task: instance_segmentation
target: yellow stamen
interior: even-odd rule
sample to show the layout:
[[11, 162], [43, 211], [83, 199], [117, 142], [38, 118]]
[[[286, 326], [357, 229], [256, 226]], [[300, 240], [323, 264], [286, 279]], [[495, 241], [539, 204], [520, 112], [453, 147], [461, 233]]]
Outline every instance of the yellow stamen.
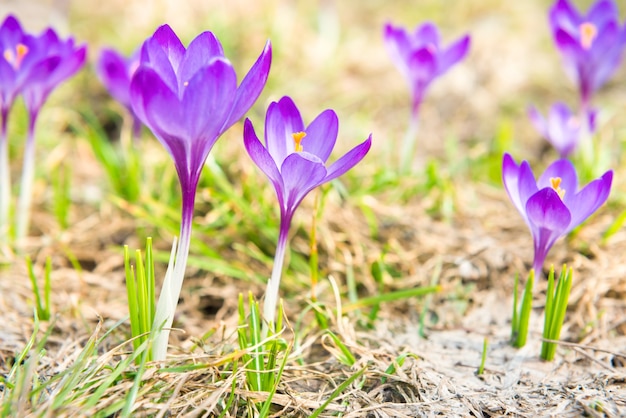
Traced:
[[19, 68], [24, 58], [27, 54], [29, 50], [27, 46], [20, 43], [15, 46], [15, 50], [8, 49], [4, 51], [3, 55], [7, 62], [9, 62], [15, 69]]
[[292, 135], [294, 142], [295, 148], [295, 152], [302, 152], [303, 148], [301, 144], [302, 139], [306, 136], [306, 132], [297, 132], [292, 134]]
[[560, 187], [562, 180], [559, 176], [554, 178], [550, 178], [550, 182], [552, 187], [557, 193], [561, 199], [563, 199], [566, 192], [565, 190]]
[[590, 49], [597, 35], [597, 28], [593, 23], [589, 22], [584, 22], [579, 26], [580, 36], [580, 43], [582, 47], [586, 50]]

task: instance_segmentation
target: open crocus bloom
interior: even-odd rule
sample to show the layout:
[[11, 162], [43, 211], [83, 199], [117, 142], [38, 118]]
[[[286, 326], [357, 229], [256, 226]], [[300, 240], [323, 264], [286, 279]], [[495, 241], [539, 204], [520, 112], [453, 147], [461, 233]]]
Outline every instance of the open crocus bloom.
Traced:
[[112, 97], [129, 110], [133, 118], [133, 136], [138, 137], [140, 133], [141, 123], [134, 113], [132, 107], [130, 99], [130, 83], [132, 77], [139, 66], [140, 60], [140, 50], [137, 50], [128, 57], [126, 57], [113, 49], [105, 48], [101, 52], [95, 68], [98, 77], [108, 90]]
[[505, 154], [503, 158], [502, 175], [505, 188], [511, 200], [518, 210], [531, 230], [534, 243], [534, 267], [536, 274], [540, 273], [545, 259], [550, 249], [558, 238], [568, 233], [583, 222], [605, 202], [609, 195], [613, 176], [613, 172], [609, 171], [583, 188], [579, 190], [576, 170], [569, 160], [559, 160], [550, 165], [542, 175], [536, 180], [527, 161], [523, 161], [519, 166], [509, 154]]
[[258, 139], [251, 121], [247, 118], [244, 125], [244, 144], [250, 156], [255, 163], [266, 175], [274, 186], [280, 206], [281, 219], [279, 235], [272, 275], [268, 283], [263, 312], [266, 323], [274, 323], [280, 281], [290, 225], [294, 212], [307, 194], [316, 187], [334, 179], [348, 171], [364, 158], [371, 146], [371, 136], [329, 166], [325, 165], [336, 143], [338, 131], [338, 119], [335, 112], [331, 110], [324, 111], [306, 127], [299, 112], [291, 98], [283, 97], [277, 102], [271, 103], [266, 114], [264, 144]]
[[224, 55], [220, 41], [210, 32], [205, 32], [197, 36], [186, 49], [176, 35], [168, 25], [163, 25], [143, 45], [139, 67], [132, 78], [130, 96], [133, 110], [142, 122], [151, 129], [154, 134], [172, 156], [180, 179], [184, 198], [194, 195], [198, 179], [205, 160], [219, 136], [243, 116], [257, 99], [265, 85], [271, 62], [271, 47], [269, 42], [249, 72], [238, 87], [234, 68]]
[[328, 167], [326, 163], [336, 142], [338, 131], [338, 120], [335, 112], [329, 109], [323, 112], [306, 127], [296, 106], [290, 97], [284, 97], [277, 102], [271, 103], [267, 112], [265, 126], [265, 145], [260, 142], [249, 119], [245, 120], [244, 131], [245, 146], [251, 158], [267, 176], [275, 188], [281, 209], [281, 216], [284, 221], [290, 221], [296, 209], [304, 197], [314, 188], [342, 175], [359, 162], [367, 153], [371, 145], [371, 136]]
[[[72, 36], [65, 40], [60, 39], [53, 29], [46, 29], [36, 40], [36, 49], [28, 52], [39, 57], [39, 73], [44, 73], [35, 80], [31, 78], [28, 82], [23, 84], [23, 95], [25, 104], [31, 117], [37, 115], [50, 93], [59, 85], [78, 71], [84, 65], [87, 49], [86, 45], [77, 46]], [[34, 68], [30, 71], [35, 72], [38, 68]]]
[[566, 71], [579, 87], [583, 108], [588, 106], [594, 92], [601, 87], [616, 69], [620, 62], [626, 42], [626, 25], [620, 26], [618, 8], [612, 0], [598, 0], [589, 10], [585, 16], [572, 6], [568, 0], [558, 0], [550, 10], [549, 19], [556, 45], [563, 58]]
[[550, 110], [547, 119], [542, 116], [535, 107], [530, 107], [528, 113], [530, 119], [533, 124], [542, 137], [552, 144], [559, 154], [561, 158], [567, 158], [576, 148], [584, 132], [593, 133], [595, 130], [595, 117], [596, 113], [593, 109], [588, 111], [585, 120], [581, 121], [579, 117], [571, 112], [571, 111], [565, 104], [558, 102], [553, 105]]
[[425, 23], [410, 32], [403, 28], [387, 23], [384, 28], [384, 40], [393, 61], [406, 78], [412, 91], [413, 102], [412, 106], [413, 114], [417, 114], [427, 89], [432, 81], [443, 74], [455, 64], [464, 58], [470, 47], [470, 37], [465, 35], [445, 49], [441, 43], [439, 33], [436, 26], [431, 23]]
[[258, 98], [267, 80], [271, 62], [271, 47], [268, 41], [263, 51], [239, 86], [234, 68], [224, 55], [221, 44], [211, 32], [200, 33], [186, 49], [168, 24], [159, 28], [142, 46], [139, 66], [132, 78], [130, 88], [130, 99], [133, 110], [142, 123], [148, 126], [173, 158], [181, 186], [182, 196], [182, 212], [179, 244], [174, 266], [169, 265], [155, 312], [155, 325], [165, 327], [155, 340], [153, 356], [159, 361], [165, 358], [168, 337], [183, 281], [189, 249], [197, 184], [205, 161], [211, 149], [219, 137], [245, 114]]
[[18, 240], [25, 236], [28, 231], [31, 191], [34, 173], [34, 165], [35, 151], [34, 146], [35, 128], [39, 112], [50, 93], [60, 84], [75, 73], [83, 66], [86, 56], [86, 45], [76, 46], [73, 37], [62, 41], [53, 29], [49, 28], [37, 36], [25, 33], [15, 16], [8, 16], [0, 27], [0, 110], [2, 121], [0, 140], [0, 232], [6, 222], [8, 191], [10, 187], [9, 174], [6, 170], [8, 162], [6, 150], [6, 125], [10, 109], [16, 97], [21, 93], [29, 115], [28, 133], [25, 147], [21, 191], [18, 205], [16, 235]]

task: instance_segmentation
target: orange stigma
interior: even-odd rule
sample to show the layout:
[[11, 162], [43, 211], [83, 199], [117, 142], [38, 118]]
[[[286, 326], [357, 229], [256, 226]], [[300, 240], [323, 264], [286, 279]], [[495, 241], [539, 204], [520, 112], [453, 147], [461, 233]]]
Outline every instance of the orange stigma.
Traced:
[[20, 43], [15, 46], [15, 51], [9, 49], [5, 50], [3, 55], [7, 62], [9, 62], [15, 69], [19, 68], [24, 58], [27, 54], [29, 50], [26, 45]]
[[559, 176], [554, 178], [550, 178], [550, 182], [552, 187], [557, 193], [561, 199], [563, 199], [566, 191], [560, 187], [562, 180]]
[[590, 49], [597, 35], [597, 30], [596, 26], [592, 23], [588, 22], [584, 22], [579, 26], [580, 34], [580, 43], [582, 47], [586, 50]]
[[295, 152], [302, 152], [303, 148], [301, 144], [302, 139], [306, 136], [306, 132], [297, 132], [292, 134], [292, 135], [294, 142], [295, 148]]

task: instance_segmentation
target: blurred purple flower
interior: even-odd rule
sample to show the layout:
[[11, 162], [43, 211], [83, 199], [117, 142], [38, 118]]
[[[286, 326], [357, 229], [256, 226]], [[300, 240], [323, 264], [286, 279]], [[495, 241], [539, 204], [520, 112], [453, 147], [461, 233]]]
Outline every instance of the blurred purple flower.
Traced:
[[619, 65], [626, 42], [626, 25], [621, 26], [619, 20], [619, 12], [614, 2], [610, 0], [597, 0], [585, 15], [581, 14], [568, 0], [558, 0], [551, 9], [549, 15], [550, 26], [558, 49], [562, 56], [566, 71], [578, 86], [581, 99], [584, 108], [588, 107], [593, 93], [603, 85]]
[[550, 110], [546, 120], [533, 105], [528, 109], [528, 116], [535, 127], [542, 137], [552, 144], [559, 154], [561, 158], [567, 158], [576, 148], [582, 135], [586, 132], [592, 134], [595, 130], [595, 122], [596, 110], [588, 110], [586, 117], [586, 125], [581, 124], [580, 118], [572, 112], [565, 104], [558, 102], [553, 105]]
[[84, 65], [87, 49], [86, 45], [77, 46], [72, 36], [65, 40], [61, 40], [53, 29], [49, 28], [37, 37], [33, 48], [29, 50], [28, 55], [36, 56], [38, 61], [31, 70], [31, 75], [28, 81], [23, 84], [22, 93], [26, 107], [31, 118], [31, 123], [34, 123], [42, 106], [51, 92], [64, 81], [73, 75]]
[[[156, 314], [155, 323], [159, 326], [165, 323], [165, 329], [171, 325], [183, 280], [188, 254], [197, 184], [207, 156], [218, 138], [244, 115], [254, 103], [264, 87], [268, 77], [271, 61], [271, 46], [269, 42], [238, 88], [235, 70], [225, 56], [219, 40], [210, 32], [201, 33], [185, 48], [168, 24], [157, 29], [153, 36], [147, 39], [141, 49], [140, 65], [131, 80], [130, 99], [133, 110], [142, 123], [148, 126], [173, 158], [182, 189], [182, 212], [179, 245], [171, 281], [164, 284]], [[167, 345], [168, 332], [163, 330], [155, 344], [155, 359], [164, 359]]]
[[[10, 109], [16, 97], [21, 93], [29, 115], [27, 138], [25, 146], [21, 193], [17, 212], [18, 216], [16, 235], [18, 240], [26, 234], [28, 228], [31, 188], [34, 170], [34, 139], [36, 122], [40, 110], [51, 91], [63, 81], [80, 69], [84, 63], [86, 54], [86, 46], [76, 46], [72, 37], [61, 41], [54, 30], [49, 28], [37, 36], [26, 33], [16, 18], [10, 14], [0, 27], [0, 50], [3, 54], [0, 58], [0, 104], [2, 120], [0, 152], [0, 165], [4, 166], [8, 160], [1, 149], [6, 146], [6, 125]], [[4, 207], [6, 195], [4, 183], [9, 181], [2, 168], [3, 181], [0, 206]]]
[[113, 98], [128, 109], [133, 119], [133, 134], [134, 138], [139, 138], [141, 131], [141, 122], [134, 113], [130, 98], [130, 85], [132, 77], [139, 66], [140, 62], [140, 50], [138, 49], [128, 57], [126, 57], [113, 49], [109, 48], [105, 48], [101, 52], [95, 68], [97, 74], [100, 80], [106, 87]]
[[527, 161], [517, 164], [509, 154], [505, 154], [503, 158], [502, 175], [505, 188], [511, 200], [524, 219], [531, 231], [534, 243], [534, 258], [533, 267], [536, 274], [540, 274], [545, 259], [550, 249], [558, 238], [565, 235], [583, 222], [605, 202], [609, 195], [613, 176], [613, 172], [609, 170], [600, 178], [593, 181], [579, 191], [576, 170], [569, 160], [559, 160], [550, 165], [542, 175], [536, 180]]
[[403, 28], [387, 23], [384, 28], [384, 40], [393, 61], [406, 78], [412, 91], [412, 111], [415, 117], [424, 98], [427, 88], [434, 79], [444, 74], [452, 66], [464, 58], [470, 48], [470, 37], [466, 34], [447, 48], [443, 47], [437, 27], [431, 23], [425, 23], [417, 27], [413, 32], [409, 32]]
[[259, 140], [249, 119], [244, 123], [244, 144], [251, 158], [270, 180], [274, 186], [280, 206], [281, 220], [278, 243], [272, 276], [268, 285], [264, 307], [264, 319], [273, 323], [280, 279], [289, 230], [293, 214], [306, 195], [316, 187], [340, 176], [349, 170], [364, 158], [371, 146], [371, 136], [333, 163], [327, 167], [326, 163], [335, 145], [338, 132], [338, 118], [333, 110], [325, 110], [306, 127], [298, 109], [290, 97], [285, 96], [278, 101], [270, 104], [266, 115], [264, 144]]

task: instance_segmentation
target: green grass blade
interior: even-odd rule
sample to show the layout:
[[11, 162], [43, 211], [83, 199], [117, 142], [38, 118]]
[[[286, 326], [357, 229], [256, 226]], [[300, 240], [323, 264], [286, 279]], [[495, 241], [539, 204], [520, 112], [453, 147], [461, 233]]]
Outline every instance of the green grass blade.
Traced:
[[420, 296], [426, 295], [430, 293], [436, 293], [441, 291], [441, 286], [435, 285], [437, 286], [427, 286], [410, 289], [405, 289], [386, 293], [379, 295], [359, 299], [352, 303], [349, 303], [343, 306], [342, 311], [343, 314], [359, 309], [379, 304], [384, 302], [388, 302]]
[[524, 291], [522, 299], [519, 317], [519, 332], [513, 345], [518, 348], [525, 346], [527, 339], [529, 325], [530, 315], [532, 308], [532, 300], [533, 298], [532, 293], [535, 275], [534, 270], [531, 269], [529, 275]]
[[124, 247], [124, 260], [126, 283], [128, 307], [129, 311], [131, 330], [131, 335], [133, 339], [133, 346], [134, 350], [138, 349], [141, 343], [137, 337], [140, 333], [139, 307], [137, 302], [138, 300], [134, 270], [130, 263], [130, 253], [127, 244]]
[[366, 366], [351, 376], [334, 390], [322, 405], [311, 414], [309, 418], [317, 418], [334, 399], [338, 396], [351, 384], [356, 380], [362, 376], [366, 370]]
[[347, 346], [340, 340], [336, 334], [329, 330], [326, 330], [326, 334], [330, 336], [330, 337], [341, 352], [342, 355], [339, 356], [338, 360], [344, 364], [349, 366], [353, 366], [356, 362], [356, 359]]

